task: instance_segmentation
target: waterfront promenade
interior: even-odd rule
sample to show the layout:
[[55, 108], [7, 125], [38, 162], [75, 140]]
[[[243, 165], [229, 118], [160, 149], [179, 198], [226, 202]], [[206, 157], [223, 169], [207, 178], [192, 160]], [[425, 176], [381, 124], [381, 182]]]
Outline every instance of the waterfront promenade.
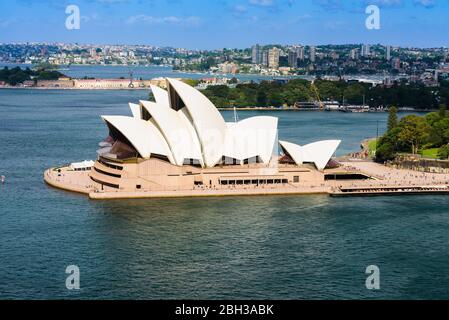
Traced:
[[437, 173], [420, 172], [406, 169], [396, 169], [370, 161], [350, 161], [341, 163], [346, 170], [350, 170], [356, 172], [362, 172], [378, 179], [375, 183], [371, 182], [375, 185], [418, 185], [441, 184], [449, 184], [449, 175]]
[[123, 192], [104, 186], [101, 191], [95, 188], [89, 177], [89, 171], [70, 171], [67, 166], [59, 169], [48, 169], [44, 174], [44, 179], [49, 185], [70, 191], [87, 194], [92, 199], [141, 198], [201, 197], [227, 196], [273, 195], [316, 194], [333, 194], [338, 193], [343, 189], [353, 189], [357, 194], [357, 189], [366, 194], [384, 193], [388, 189], [395, 189], [395, 193], [406, 193], [412, 190], [416, 193], [425, 193], [431, 189], [441, 191], [449, 185], [449, 175], [434, 173], [426, 173], [409, 170], [392, 168], [369, 161], [358, 161], [350, 158], [350, 161], [342, 162], [340, 168], [326, 170], [324, 174], [360, 174], [371, 178], [360, 180], [327, 180], [323, 182], [297, 184], [287, 183], [274, 186], [263, 185], [201, 186], [189, 189], [141, 190], [130, 192]]

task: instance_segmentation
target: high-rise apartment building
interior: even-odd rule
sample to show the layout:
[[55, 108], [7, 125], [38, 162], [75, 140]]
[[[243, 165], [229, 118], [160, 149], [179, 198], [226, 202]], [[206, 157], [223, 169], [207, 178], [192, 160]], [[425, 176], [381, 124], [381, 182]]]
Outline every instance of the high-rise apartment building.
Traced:
[[350, 53], [350, 58], [353, 60], [358, 60], [359, 58], [359, 50], [355, 48], [351, 50]]
[[364, 57], [369, 57], [371, 54], [370, 45], [368, 44], [364, 44], [366, 45], [362, 45], [361, 52], [361, 56]]
[[316, 60], [316, 47], [314, 46], [310, 46], [309, 59], [313, 64]]
[[298, 64], [298, 55], [297, 50], [293, 51], [290, 51], [288, 55], [288, 65], [292, 68], [297, 68]]
[[397, 70], [401, 69], [401, 62], [399, 58], [394, 58], [391, 63], [391, 65], [393, 69], [397, 69]]
[[268, 67], [268, 50], [261, 50], [261, 64], [266, 67]]
[[279, 63], [280, 51], [278, 48], [273, 48], [268, 50], [268, 67], [271, 68], [276, 69], [279, 67]]
[[261, 62], [261, 49], [259, 45], [257, 44], [253, 46], [252, 47], [252, 63], [255, 64], [260, 64]]
[[388, 45], [386, 47], [386, 53], [385, 57], [387, 61], [390, 61], [391, 59], [391, 47], [392, 46]]
[[299, 60], [303, 61], [305, 57], [305, 51], [303, 46], [299, 46], [298, 48], [297, 46], [297, 56]]

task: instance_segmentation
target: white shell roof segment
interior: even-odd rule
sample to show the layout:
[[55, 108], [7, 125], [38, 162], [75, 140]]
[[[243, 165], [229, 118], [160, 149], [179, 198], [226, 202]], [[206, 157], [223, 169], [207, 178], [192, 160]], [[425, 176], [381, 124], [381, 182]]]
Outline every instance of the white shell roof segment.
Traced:
[[172, 152], [176, 165], [183, 165], [184, 159], [198, 159], [202, 165], [204, 160], [202, 159], [201, 150], [196, 133], [191, 131], [184, 119], [184, 115], [178, 111], [178, 112], [170, 108], [167, 108], [158, 104], [147, 101], [140, 101], [141, 105], [150, 113], [152, 117], [151, 121], [153, 121], [157, 126], [166, 140]]
[[[133, 117], [119, 116], [101, 116], [104, 120], [122, 133], [130, 142], [143, 158], [150, 158], [152, 153], [167, 156], [170, 162], [175, 165], [183, 165], [186, 159], [197, 159], [203, 167], [214, 167], [224, 156], [242, 161], [258, 156], [263, 163], [269, 163], [277, 146], [277, 132], [278, 118], [269, 116], [260, 116], [252, 117], [236, 122], [226, 123], [220, 113], [210, 100], [197, 90], [185, 83], [174, 79], [167, 79], [170, 88], [168, 92], [155, 86], [151, 86], [157, 102], [145, 101], [140, 101], [140, 105], [131, 103], [129, 104]], [[279, 141], [284, 151], [290, 155], [297, 165], [307, 162], [313, 162], [318, 170], [323, 170], [340, 144], [340, 140], [326, 140], [312, 143], [302, 146], [285, 141]], [[178, 110], [171, 108], [170, 94], [178, 94], [185, 106]], [[151, 116], [150, 120], [141, 120], [141, 108], [145, 108]]]
[[156, 102], [158, 104], [165, 107], [169, 107], [170, 106], [169, 99], [169, 95], [167, 91], [157, 86], [151, 84], [150, 87]]
[[258, 156], [260, 157], [263, 163], [269, 163], [276, 143], [278, 119], [276, 117], [266, 116], [258, 116], [245, 119], [236, 123], [227, 123], [227, 129], [225, 139], [223, 155], [229, 157], [242, 160]]
[[297, 165], [300, 165], [305, 162], [310, 162], [314, 163], [318, 170], [323, 170], [335, 152], [341, 142], [340, 140], [324, 140], [302, 146], [292, 143], [284, 141], [279, 141], [280, 144], [285, 151], [290, 155]]
[[180, 120], [184, 123], [184, 127], [188, 132], [190, 137], [192, 137], [191, 143], [191, 147], [189, 149], [193, 153], [186, 155], [186, 158], [199, 159], [202, 166], [204, 166], [204, 160], [201, 151], [201, 145], [198, 136], [194, 127], [191, 121], [191, 119], [187, 109], [183, 108], [177, 111]]
[[173, 79], [168, 79], [168, 82], [177, 93], [183, 101], [190, 114], [200, 142], [202, 146], [202, 151], [204, 162], [207, 167], [213, 167], [219, 162], [223, 154], [223, 147], [226, 131], [226, 124], [220, 113], [210, 100], [197, 90], [196, 89], [181, 81]]
[[131, 110], [132, 114], [134, 118], [141, 119], [140, 106], [138, 104], [130, 103], [129, 102], [129, 106]]
[[143, 158], [149, 158], [151, 154], [155, 154], [167, 156], [171, 163], [175, 163], [169, 147], [163, 136], [157, 127], [149, 121], [123, 116], [102, 116], [103, 120], [109, 123], [122, 133], [130, 142]]

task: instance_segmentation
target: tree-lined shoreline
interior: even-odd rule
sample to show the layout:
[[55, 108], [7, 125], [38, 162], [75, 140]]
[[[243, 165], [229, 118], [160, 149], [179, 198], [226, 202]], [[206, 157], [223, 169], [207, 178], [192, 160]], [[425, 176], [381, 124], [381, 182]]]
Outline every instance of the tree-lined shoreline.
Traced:
[[24, 69], [17, 67], [12, 68], [6, 67], [0, 70], [0, 80], [11, 86], [15, 86], [24, 83], [25, 81], [36, 80], [34, 81], [43, 80], [57, 80], [61, 77], [65, 77], [65, 75], [58, 71], [51, 65], [41, 65], [32, 70], [28, 67]]
[[[372, 108], [396, 106], [400, 108], [409, 107], [419, 110], [437, 110], [442, 102], [449, 101], [449, 81], [443, 81], [438, 88], [421, 85], [412, 85], [396, 82], [389, 86], [374, 86], [362, 83], [350, 83], [343, 81], [315, 80], [313, 84], [317, 90], [319, 97], [322, 101], [336, 101], [342, 104], [346, 103], [360, 105], [364, 102]], [[274, 81], [267, 81], [238, 84], [234, 88], [223, 85], [210, 86], [202, 91], [214, 104], [221, 108], [229, 108], [233, 107], [242, 108], [250, 106], [258, 107], [283, 106], [293, 106], [296, 102], [316, 101], [317, 97], [312, 86], [312, 82], [302, 79], [293, 79], [285, 83]]]
[[375, 158], [376, 162], [383, 162], [393, 160], [397, 155], [406, 153], [414, 155], [419, 154], [432, 158], [445, 159], [449, 159], [449, 113], [446, 109], [446, 104], [441, 104], [438, 112], [434, 112], [428, 113], [424, 116], [412, 115], [408, 115], [398, 120], [396, 107], [390, 108], [389, 113], [387, 132], [379, 139], [376, 149]]
[[[223, 109], [235, 107], [245, 109], [274, 107], [280, 109], [294, 106], [298, 103], [307, 102], [315, 103], [320, 102], [325, 103], [329, 101], [337, 102], [341, 105], [367, 105], [371, 108], [380, 108], [387, 109], [395, 105], [398, 109], [413, 109], [419, 111], [437, 110], [442, 103], [449, 101], [449, 80], [442, 80], [437, 87], [429, 87], [422, 84], [395, 81], [391, 84], [374, 86], [367, 83], [354, 82], [341, 80], [337, 81], [318, 79], [311, 81], [303, 79], [275, 80], [256, 82], [252, 81], [240, 83], [236, 79], [232, 79], [227, 85], [211, 85], [201, 90], [218, 108]], [[47, 65], [42, 65], [34, 69], [17, 67], [0, 69], [0, 81], [7, 85], [2, 87], [20, 87], [25, 81], [56, 80], [66, 76], [57, 70], [55, 66]], [[200, 80], [188, 79], [183, 80], [193, 86], [198, 84]]]

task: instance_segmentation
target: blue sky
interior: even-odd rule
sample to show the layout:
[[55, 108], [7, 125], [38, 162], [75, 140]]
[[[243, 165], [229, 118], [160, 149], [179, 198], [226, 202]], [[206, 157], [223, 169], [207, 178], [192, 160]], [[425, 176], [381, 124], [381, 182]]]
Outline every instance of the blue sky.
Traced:
[[[0, 0], [0, 42], [23, 42], [27, 41], [66, 42], [109, 44], [148, 44], [152, 45], [182, 47], [193, 49], [213, 49], [225, 47], [239, 48], [248, 47], [253, 43], [301, 44], [381, 43], [394, 45], [426, 47], [449, 46], [449, 0], [68, 0]], [[370, 4], [377, 4], [381, 10], [381, 30], [366, 30], [365, 25], [365, 7]], [[65, 25], [66, 16], [65, 9], [68, 4], [78, 5], [81, 13], [81, 30], [66, 30]]]

